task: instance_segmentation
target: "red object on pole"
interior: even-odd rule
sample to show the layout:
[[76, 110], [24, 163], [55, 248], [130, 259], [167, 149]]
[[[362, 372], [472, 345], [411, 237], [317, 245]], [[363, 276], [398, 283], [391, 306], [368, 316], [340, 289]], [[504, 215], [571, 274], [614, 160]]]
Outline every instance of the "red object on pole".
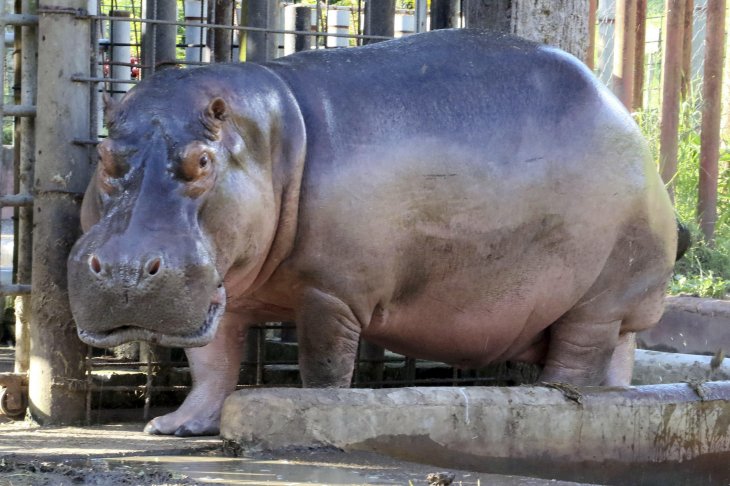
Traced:
[[662, 177], [672, 197], [674, 192], [672, 181], [676, 173], [677, 167], [679, 111], [680, 105], [680, 93], [683, 44], [684, 9], [687, 0], [666, 0], [666, 15], [663, 71], [660, 143], [660, 168]]
[[641, 109], [643, 105], [645, 62], [646, 27], [647, 5], [647, 0], [637, 0], [636, 13], [636, 36], [635, 45], [634, 76], [633, 102], [632, 106], [634, 111]]
[[718, 184], [718, 165], [720, 146], [720, 132], [722, 100], [722, 78], [723, 70], [726, 0], [708, 0], [703, 89], [703, 102], [701, 132], [701, 141], [697, 215], [699, 224], [708, 243], [713, 243], [717, 212]]
[[618, 0], [616, 4], [614, 50], [614, 63], [611, 84], [612, 90], [630, 111], [633, 103], [635, 46], [636, 38], [636, 6], [637, 0]]
[[[593, 70], [595, 66], [595, 41], [596, 33], [597, 11], [597, 6], [598, 0], [589, 0], [588, 29], [588, 44], [585, 62], [588, 67]], [[647, 0], [639, 0], [643, 2]]]

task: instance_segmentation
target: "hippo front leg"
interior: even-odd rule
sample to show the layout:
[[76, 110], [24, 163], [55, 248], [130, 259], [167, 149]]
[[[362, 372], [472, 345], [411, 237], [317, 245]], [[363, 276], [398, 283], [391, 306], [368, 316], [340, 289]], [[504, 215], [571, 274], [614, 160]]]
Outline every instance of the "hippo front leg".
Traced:
[[299, 364], [302, 381], [305, 387], [325, 388], [330, 387], [350, 387], [358, 346], [361, 327], [350, 306], [333, 296], [320, 291], [313, 290], [308, 292], [296, 319], [299, 348]]
[[238, 382], [244, 342], [248, 326], [241, 323], [240, 317], [232, 314], [224, 314], [214, 339], [208, 344], [199, 348], [189, 348], [185, 350], [189, 362], [193, 385], [192, 389], [181, 406], [176, 411], [153, 419], [146, 426], [144, 431], [153, 434], [173, 434], [179, 436], [206, 435], [217, 435], [219, 431], [222, 405], [225, 399], [235, 388]]

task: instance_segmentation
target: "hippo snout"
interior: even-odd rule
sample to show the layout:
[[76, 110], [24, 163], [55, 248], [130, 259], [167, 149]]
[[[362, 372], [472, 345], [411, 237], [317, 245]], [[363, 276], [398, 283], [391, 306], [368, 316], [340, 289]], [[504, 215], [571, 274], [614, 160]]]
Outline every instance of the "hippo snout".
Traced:
[[[187, 347], [204, 345], [212, 339], [225, 306], [225, 291], [222, 285], [222, 279], [208, 253], [199, 249], [199, 245], [180, 243], [167, 248], [156, 248], [148, 241], [139, 245], [112, 239], [101, 245], [96, 245], [93, 238], [82, 237], [72, 251], [68, 263], [70, 304], [81, 339], [94, 346], [114, 346], [128, 341], [145, 340], [165, 345]], [[145, 252], [141, 247], [154, 248]]]
[[[130, 274], [137, 276], [136, 281], [128, 282], [119, 282], [123, 285], [127, 286], [132, 285], [156, 278], [164, 277], [166, 268], [163, 270], [162, 256], [157, 254], [141, 259], [136, 270]], [[115, 276], [111, 265], [101, 256], [93, 254], [89, 258], [89, 268], [92, 274], [101, 279], [111, 279]]]

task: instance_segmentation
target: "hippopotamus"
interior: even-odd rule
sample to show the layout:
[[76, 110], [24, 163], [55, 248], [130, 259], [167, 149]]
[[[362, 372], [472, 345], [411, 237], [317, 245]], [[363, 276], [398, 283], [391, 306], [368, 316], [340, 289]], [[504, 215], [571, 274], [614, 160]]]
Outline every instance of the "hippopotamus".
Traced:
[[305, 387], [349, 387], [360, 339], [405, 355], [470, 368], [507, 360], [542, 364], [541, 381], [588, 385], [626, 385], [630, 381], [635, 334], [658, 322], [678, 243], [674, 211], [646, 144], [629, 113], [580, 61], [563, 51], [507, 35], [470, 30], [441, 30], [356, 48], [309, 51], [263, 63], [223, 64], [158, 72], [135, 86], [119, 101], [106, 103], [107, 138], [98, 145], [99, 164], [82, 202], [82, 234], [67, 260], [70, 303], [81, 340], [94, 346], [115, 346], [135, 339], [186, 349], [193, 380], [192, 390], [177, 411], [153, 419], [145, 428], [150, 433], [185, 435], [217, 433], [223, 400], [237, 385], [244, 337], [252, 322], [296, 321], [301, 379]]

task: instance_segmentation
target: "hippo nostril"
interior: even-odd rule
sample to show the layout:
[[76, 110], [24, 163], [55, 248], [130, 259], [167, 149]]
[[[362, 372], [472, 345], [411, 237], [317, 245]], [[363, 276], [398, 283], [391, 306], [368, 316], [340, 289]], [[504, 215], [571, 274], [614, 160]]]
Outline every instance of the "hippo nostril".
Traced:
[[159, 271], [161, 266], [161, 259], [159, 258], [154, 258], [147, 263], [146, 270], [148, 275], [152, 276], [156, 275]]
[[94, 255], [92, 255], [89, 260], [89, 265], [92, 271], [97, 274], [100, 274], [102, 270], [102, 267], [99, 259]]

